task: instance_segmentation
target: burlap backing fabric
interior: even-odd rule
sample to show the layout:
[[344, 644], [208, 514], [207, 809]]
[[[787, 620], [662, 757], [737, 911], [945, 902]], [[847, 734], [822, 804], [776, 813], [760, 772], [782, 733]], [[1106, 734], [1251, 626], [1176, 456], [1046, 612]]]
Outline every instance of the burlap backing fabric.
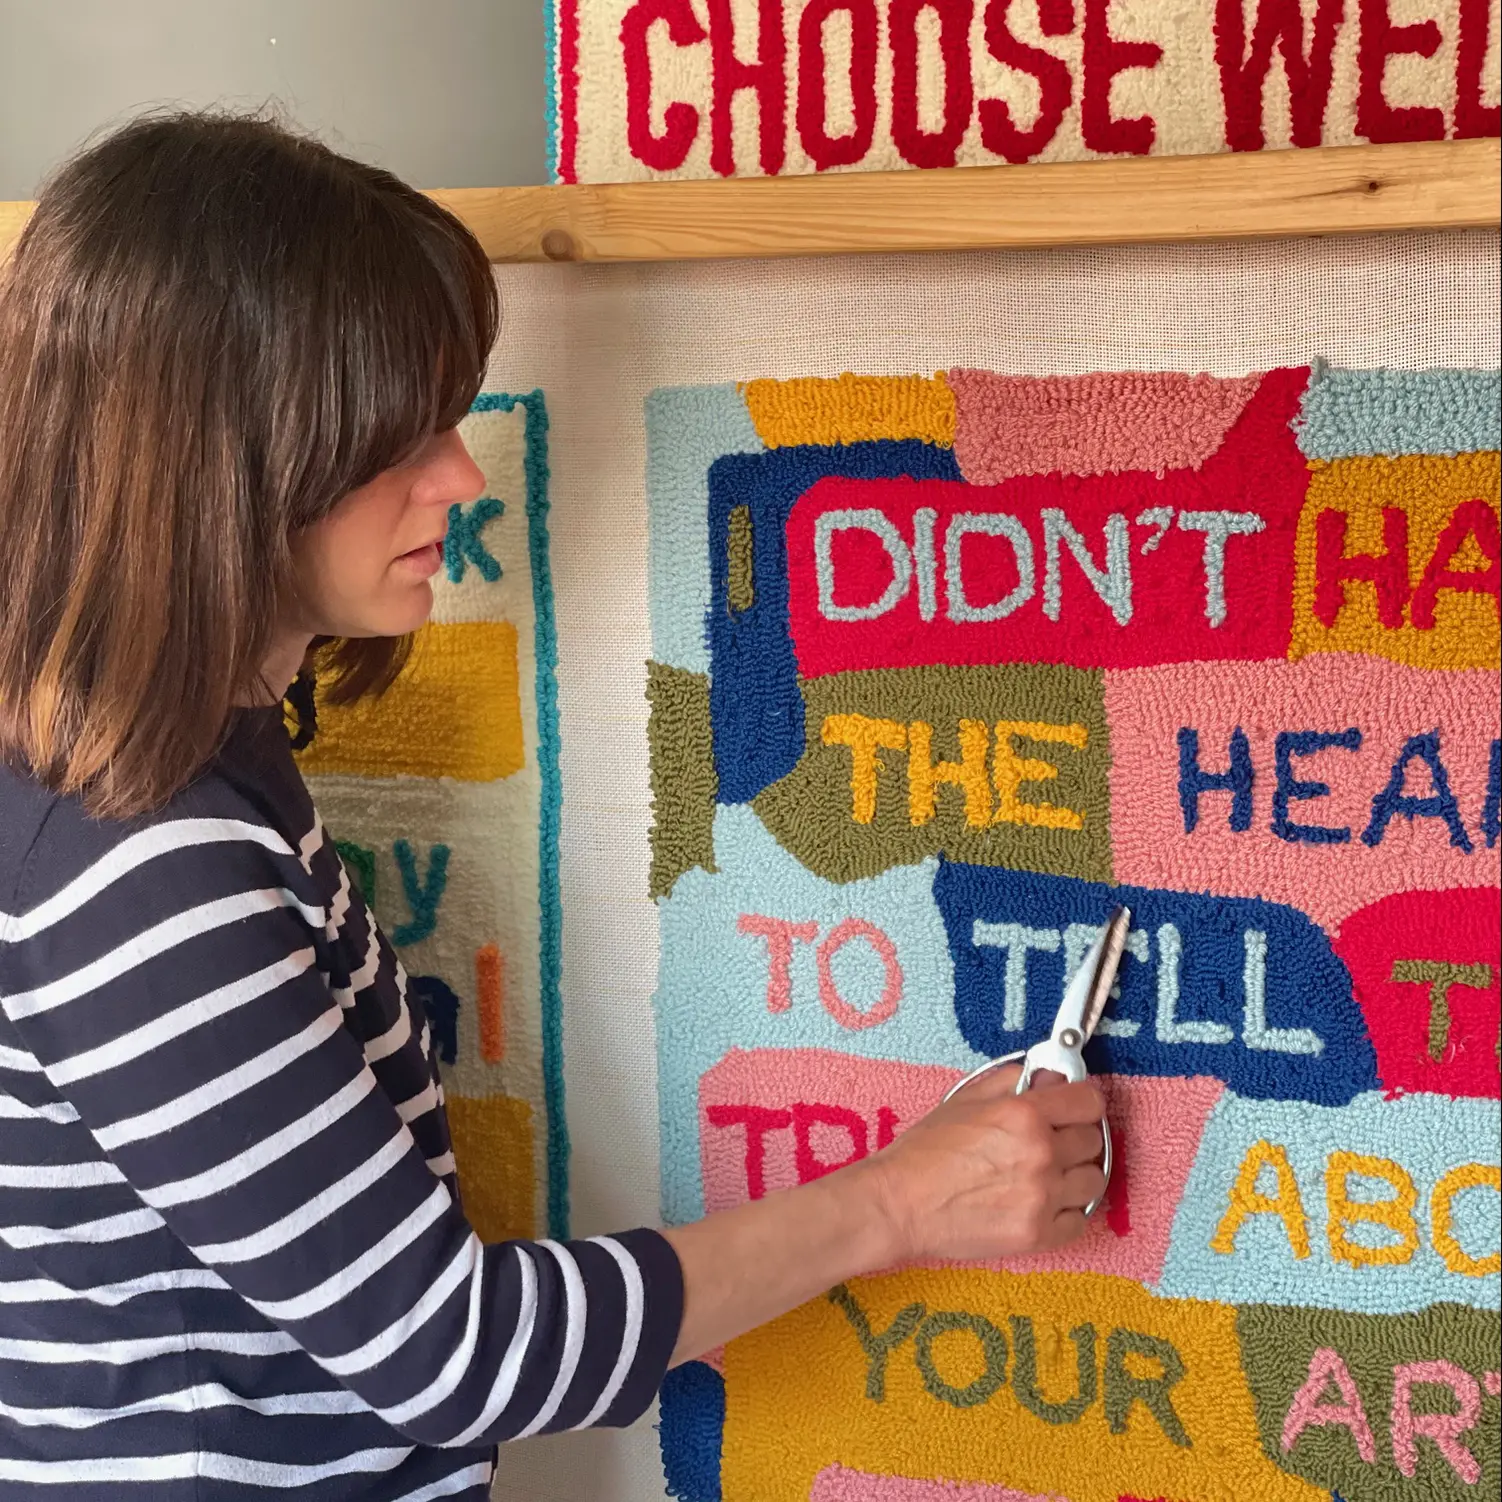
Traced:
[[[498, 267], [505, 316], [487, 389], [544, 393], [549, 420], [551, 562], [556, 604], [562, 784], [561, 862], [563, 1043], [573, 1233], [587, 1235], [659, 1220], [657, 1061], [651, 1000], [657, 977], [659, 916], [650, 896], [647, 662], [651, 654], [643, 402], [653, 388], [762, 378], [927, 373], [959, 366], [1029, 377], [1154, 369], [1231, 376], [1320, 361], [1349, 368], [1488, 367], [1499, 362], [1498, 237], [1482, 232], [1256, 244], [634, 267]], [[503, 1450], [495, 1496], [517, 1502], [646, 1502], [665, 1493], [651, 1418], [631, 1430], [531, 1441]]]

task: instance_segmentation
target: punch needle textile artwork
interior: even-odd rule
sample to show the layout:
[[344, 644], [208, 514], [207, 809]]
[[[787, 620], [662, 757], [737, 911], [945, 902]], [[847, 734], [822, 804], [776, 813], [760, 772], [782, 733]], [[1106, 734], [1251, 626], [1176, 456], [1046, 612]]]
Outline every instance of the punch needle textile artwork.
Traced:
[[1025, 378], [966, 368], [930, 376], [776, 380], [655, 390], [646, 409], [653, 660], [649, 670], [653, 887], [662, 933], [657, 1020], [664, 1213], [674, 1223], [813, 1178], [884, 1147], [966, 1070], [1046, 1035], [1062, 991], [1115, 899], [1135, 914], [1123, 976], [1090, 1055], [1108, 1094], [1118, 1164], [1106, 1204], [1074, 1247], [1001, 1265], [913, 1266], [855, 1280], [668, 1377], [660, 1429], [670, 1493], [689, 1502], [1362, 1502], [1495, 1497], [1499, 1486], [1499, 630], [1499, 383], [1495, 371], [1309, 368], [1230, 379], [1167, 373]]
[[980, 0], [549, 0], [549, 156], [556, 181], [577, 182], [1006, 164], [1497, 136], [1499, 0]]
[[370, 902], [425, 1013], [439, 1059], [461, 1191], [470, 1222], [485, 1241], [568, 1233], [568, 1141], [563, 1110], [558, 843], [560, 804], [555, 632], [548, 536], [547, 414], [542, 391], [521, 395], [482, 393], [460, 430], [488, 486], [482, 499], [451, 507], [431, 622], [418, 633], [408, 665], [385, 696], [344, 708], [320, 704], [316, 737], [299, 758], [325, 825], [334, 833], [352, 878]]

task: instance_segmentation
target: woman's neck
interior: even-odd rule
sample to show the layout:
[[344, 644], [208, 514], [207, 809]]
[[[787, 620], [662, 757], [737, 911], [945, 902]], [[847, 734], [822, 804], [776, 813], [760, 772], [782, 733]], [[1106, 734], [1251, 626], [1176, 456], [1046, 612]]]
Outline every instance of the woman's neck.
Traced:
[[312, 639], [311, 635], [299, 632], [284, 632], [278, 634], [262, 664], [258, 683], [252, 686], [242, 701], [250, 707], [264, 707], [278, 703], [301, 669]]

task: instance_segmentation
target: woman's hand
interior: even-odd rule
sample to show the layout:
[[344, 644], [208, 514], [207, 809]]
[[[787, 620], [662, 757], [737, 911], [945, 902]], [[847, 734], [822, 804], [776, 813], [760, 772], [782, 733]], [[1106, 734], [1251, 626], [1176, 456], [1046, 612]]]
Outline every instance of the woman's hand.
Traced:
[[881, 1154], [861, 1165], [875, 1187], [874, 1197], [890, 1223], [899, 1261], [931, 1258], [985, 1260], [1054, 1249], [1074, 1240], [1085, 1228], [1084, 1208], [1103, 1194], [1106, 1180], [1101, 1168], [1103, 1100], [1093, 1083], [1064, 1084], [1055, 1076], [1044, 1077], [1024, 1096], [1013, 1094], [1019, 1070], [1016, 1066], [983, 1075], [913, 1126]]
[[1018, 1072], [1009, 1068], [981, 1078], [917, 1123], [881, 1153], [807, 1184], [665, 1232], [684, 1268], [685, 1310], [674, 1361], [686, 1361], [792, 1308], [849, 1277], [920, 1259], [987, 1260], [1058, 1248], [1085, 1229], [1084, 1207], [1103, 1192], [1101, 1097], [1092, 1084], [1041, 1080], [1023, 1097], [1012, 1094]]

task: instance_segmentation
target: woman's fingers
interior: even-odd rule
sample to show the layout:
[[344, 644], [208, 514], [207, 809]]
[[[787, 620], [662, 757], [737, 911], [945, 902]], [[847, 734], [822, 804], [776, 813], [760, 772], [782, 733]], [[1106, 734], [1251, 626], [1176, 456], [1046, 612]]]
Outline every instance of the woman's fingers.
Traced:
[[1102, 1096], [1093, 1082], [1087, 1080], [1029, 1093], [1029, 1097], [1044, 1120], [1054, 1127], [1089, 1124], [1101, 1121], [1104, 1115], [1104, 1104]]
[[1082, 1164], [1066, 1171], [1060, 1178], [1057, 1202], [1061, 1210], [1082, 1209], [1100, 1198], [1104, 1193], [1107, 1182], [1105, 1174], [1098, 1164]]
[[1069, 1209], [1060, 1212], [1056, 1217], [1050, 1230], [1047, 1249], [1057, 1249], [1077, 1240], [1087, 1228], [1088, 1222], [1081, 1209]]
[[1066, 1170], [1081, 1164], [1088, 1164], [1100, 1159], [1103, 1152], [1102, 1129], [1097, 1125], [1071, 1125], [1056, 1128], [1053, 1133], [1053, 1142], [1056, 1162], [1060, 1168]]
[[1014, 1096], [1016, 1092], [1016, 1084], [1021, 1074], [1021, 1065], [1015, 1063], [989, 1070], [967, 1084], [956, 1098], [974, 1101], [985, 1101]]

